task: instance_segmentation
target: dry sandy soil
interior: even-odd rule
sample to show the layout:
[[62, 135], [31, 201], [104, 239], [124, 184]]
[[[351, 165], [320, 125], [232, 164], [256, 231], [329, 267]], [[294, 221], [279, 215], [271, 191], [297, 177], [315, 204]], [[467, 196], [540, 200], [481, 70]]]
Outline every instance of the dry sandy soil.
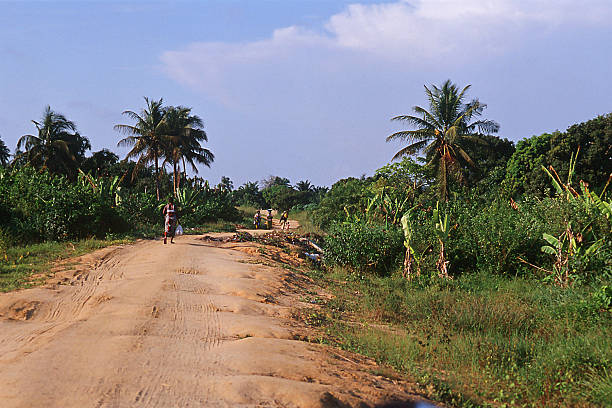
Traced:
[[0, 295], [0, 407], [362, 407], [421, 406], [416, 397], [408, 393], [410, 385], [377, 374], [374, 363], [362, 357], [302, 341], [308, 329], [292, 318], [298, 303], [301, 277], [284, 268], [259, 263], [257, 251], [249, 251], [248, 244], [214, 244], [192, 235], [177, 238], [175, 245], [164, 245], [159, 241], [140, 241], [133, 245], [108, 248], [80, 258], [77, 269], [58, 273], [45, 286]]

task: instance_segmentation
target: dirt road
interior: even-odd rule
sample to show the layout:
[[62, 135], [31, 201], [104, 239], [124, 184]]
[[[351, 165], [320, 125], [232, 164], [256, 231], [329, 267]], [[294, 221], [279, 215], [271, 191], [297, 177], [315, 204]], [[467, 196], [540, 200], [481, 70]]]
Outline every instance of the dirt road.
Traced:
[[216, 247], [192, 236], [179, 237], [174, 245], [164, 245], [157, 241], [144, 241], [128, 246], [103, 250], [84, 258], [78, 270], [61, 273], [47, 286], [0, 295], [0, 407], [276, 407], [413, 406], [407, 402], [402, 405], [383, 405], [392, 400], [407, 401], [412, 397], [405, 393], [403, 385], [372, 373], [372, 363], [299, 340], [301, 327], [290, 318], [297, 299], [292, 294], [299, 283], [296, 276], [286, 269], [254, 263], [256, 257], [229, 247]]

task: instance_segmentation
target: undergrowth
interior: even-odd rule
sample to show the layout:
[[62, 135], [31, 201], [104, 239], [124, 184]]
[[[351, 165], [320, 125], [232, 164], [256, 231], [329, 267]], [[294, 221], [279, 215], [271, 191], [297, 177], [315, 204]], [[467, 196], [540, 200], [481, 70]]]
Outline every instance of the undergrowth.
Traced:
[[610, 366], [612, 359], [612, 323], [609, 303], [601, 300], [608, 295], [595, 288], [560, 288], [525, 279], [500, 277], [485, 273], [461, 276], [453, 280], [431, 280], [424, 278], [411, 282], [396, 276], [380, 277], [351, 273], [338, 267], [327, 274], [317, 271], [310, 273], [312, 277], [335, 296], [323, 303], [323, 309], [313, 321], [325, 331], [327, 341], [339, 347], [369, 356], [406, 374], [424, 385], [428, 397], [456, 406], [576, 406], [581, 407], [608, 406], [612, 400], [612, 382]]

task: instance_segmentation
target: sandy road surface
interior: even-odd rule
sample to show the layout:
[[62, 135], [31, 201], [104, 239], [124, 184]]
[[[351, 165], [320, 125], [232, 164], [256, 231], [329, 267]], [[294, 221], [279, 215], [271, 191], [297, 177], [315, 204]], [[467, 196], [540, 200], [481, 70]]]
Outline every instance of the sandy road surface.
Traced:
[[253, 257], [235, 249], [215, 247], [195, 237], [179, 237], [175, 245], [164, 245], [157, 241], [144, 241], [133, 245], [103, 250], [83, 260], [82, 268], [59, 276], [53, 285], [0, 295], [0, 407], [296, 407], [373, 406], [395, 398], [405, 401], [411, 397], [404, 393], [402, 385], [370, 373], [371, 365], [343, 358], [323, 347], [296, 340], [298, 328], [290, 318], [295, 297], [288, 296], [296, 284], [295, 276], [285, 269], [251, 263]]

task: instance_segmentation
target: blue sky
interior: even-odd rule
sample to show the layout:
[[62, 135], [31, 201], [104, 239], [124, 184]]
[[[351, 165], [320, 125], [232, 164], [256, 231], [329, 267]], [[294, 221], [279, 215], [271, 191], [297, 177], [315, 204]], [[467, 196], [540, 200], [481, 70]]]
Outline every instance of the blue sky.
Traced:
[[386, 136], [402, 127], [388, 121], [392, 116], [408, 113], [413, 105], [425, 105], [423, 84], [439, 84], [449, 78], [461, 85], [473, 84], [469, 95], [489, 104], [484, 116], [502, 124], [499, 136], [514, 140], [558, 129], [612, 111], [612, 2], [608, 0], [431, 0], [361, 1], [235, 0], [190, 2], [106, 1], [35, 1], [0, 2], [0, 136], [12, 150], [21, 135], [35, 131], [30, 120], [39, 118], [46, 104], [75, 121], [81, 133], [89, 137], [95, 150], [110, 148], [122, 156], [126, 151], [115, 147], [119, 137], [112, 125], [130, 122], [120, 114], [125, 109], [140, 110], [144, 103], [142, 97], [163, 98], [169, 104], [190, 106], [204, 119], [210, 140], [208, 147], [218, 156], [211, 169], [203, 168], [199, 174], [215, 183], [225, 174], [237, 184], [274, 175], [288, 177], [293, 183], [306, 178], [316, 184], [329, 185], [341, 177], [367, 175], [388, 162], [400, 145], [384, 143]]

